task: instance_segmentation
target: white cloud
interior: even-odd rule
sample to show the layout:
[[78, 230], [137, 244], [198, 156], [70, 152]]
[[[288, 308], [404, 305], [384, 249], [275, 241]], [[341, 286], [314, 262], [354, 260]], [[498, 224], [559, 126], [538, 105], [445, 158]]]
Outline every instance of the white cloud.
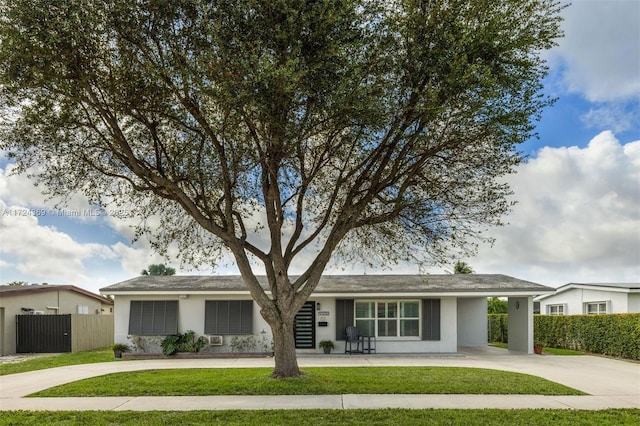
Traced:
[[[53, 208], [61, 200], [58, 198], [52, 199], [42, 193], [44, 188], [40, 186], [36, 186], [33, 179], [27, 175], [37, 173], [37, 169], [30, 169], [27, 173], [19, 174], [14, 174], [15, 165], [9, 162], [4, 169], [0, 169], [0, 199], [4, 201], [6, 205], [24, 206], [34, 208], [45, 208], [49, 213], [70, 212], [82, 212], [92, 208], [86, 197], [81, 194], [71, 194], [65, 202], [64, 207], [59, 210]], [[76, 216], [84, 220], [94, 220], [96, 216], [84, 215], [80, 215]]]
[[92, 258], [111, 259], [114, 254], [108, 247], [95, 243], [83, 244], [76, 241], [69, 235], [59, 231], [54, 227], [39, 225], [38, 216], [34, 215], [31, 210], [16, 206], [8, 206], [0, 199], [0, 232], [2, 236], [2, 243], [0, 247], [0, 253], [3, 257], [4, 267], [11, 268], [24, 276], [35, 277], [47, 282], [72, 283], [89, 280], [83, 263]]
[[500, 272], [543, 283], [556, 285], [572, 281], [640, 281], [640, 140], [621, 145], [611, 131], [605, 131], [593, 138], [587, 147], [581, 149], [576, 147], [544, 148], [537, 158], [521, 166], [518, 172], [509, 179], [518, 202], [508, 220], [510, 225], [491, 231], [497, 241], [493, 248], [483, 247], [477, 258], [468, 260], [477, 272]]
[[603, 102], [636, 99], [640, 96], [640, 2], [635, 0], [623, 1], [602, 0], [596, 1], [581, 0], [573, 3], [563, 13], [565, 20], [562, 25], [566, 36], [559, 40], [559, 46], [551, 51], [552, 67], [557, 60], [563, 69], [562, 79], [567, 89], [571, 92], [580, 94], [594, 102]]
[[640, 105], [630, 105], [627, 107], [620, 103], [609, 103], [605, 104], [595, 105], [588, 112], [580, 118], [586, 128], [597, 129], [610, 129], [615, 133], [621, 133], [626, 131], [635, 129], [638, 125], [638, 118], [640, 115]]
[[116, 243], [112, 248], [121, 260], [121, 267], [132, 276], [139, 275], [141, 271], [151, 264], [168, 264], [161, 256], [157, 254], [149, 247], [141, 247], [138, 245], [135, 247], [121, 243]]

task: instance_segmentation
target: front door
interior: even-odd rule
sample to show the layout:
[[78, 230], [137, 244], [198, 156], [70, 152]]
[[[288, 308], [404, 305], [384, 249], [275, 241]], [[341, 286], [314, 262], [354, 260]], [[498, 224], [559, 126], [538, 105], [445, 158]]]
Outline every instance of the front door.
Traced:
[[307, 301], [297, 314], [295, 318], [295, 325], [294, 329], [295, 345], [296, 349], [315, 349], [315, 329], [314, 325], [315, 321], [315, 302]]

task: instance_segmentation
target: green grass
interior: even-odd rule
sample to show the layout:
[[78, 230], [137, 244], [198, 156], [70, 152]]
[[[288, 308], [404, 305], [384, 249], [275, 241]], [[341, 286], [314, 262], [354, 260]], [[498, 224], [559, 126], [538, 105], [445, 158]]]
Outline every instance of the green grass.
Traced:
[[104, 348], [95, 350], [73, 353], [67, 353], [43, 357], [39, 357], [20, 362], [0, 364], [0, 376], [31, 371], [71, 365], [85, 364], [115, 361], [113, 351], [109, 348]]
[[580, 355], [584, 355], [584, 353], [582, 352], [573, 350], [557, 348], [550, 348], [545, 347], [544, 349], [543, 347], [543, 354], [555, 355], [568, 356]]
[[537, 425], [572, 426], [576, 425], [613, 426], [637, 425], [640, 417], [640, 409], [622, 409], [597, 411], [563, 410], [429, 410], [382, 409], [380, 410], [303, 410], [209, 411], [170, 412], [162, 411], [141, 412], [133, 411], [91, 411], [31, 412], [21, 411], [3, 412], [0, 418], [0, 425], [90, 425], [94, 426], [111, 425], [132, 425], [136, 426], [163, 425], [240, 425], [244, 426], [281, 425], [334, 425], [338, 424], [359, 425], [494, 425]]
[[306, 368], [304, 375], [295, 378], [277, 379], [270, 378], [271, 368], [217, 369], [186, 369], [150, 370], [111, 374], [83, 380], [44, 390], [30, 396], [45, 397], [145, 396], [214, 395], [294, 395], [337, 394], [520, 394], [565, 395], [584, 395], [580, 391], [534, 376], [497, 370], [450, 367], [368, 367], [328, 368]]
[[[580, 355], [584, 355], [583, 352], [565, 349], [547, 347], [543, 347], [543, 354], [555, 355], [566, 356]], [[488, 345], [504, 349], [507, 349], [508, 347], [507, 343], [493, 342]]]

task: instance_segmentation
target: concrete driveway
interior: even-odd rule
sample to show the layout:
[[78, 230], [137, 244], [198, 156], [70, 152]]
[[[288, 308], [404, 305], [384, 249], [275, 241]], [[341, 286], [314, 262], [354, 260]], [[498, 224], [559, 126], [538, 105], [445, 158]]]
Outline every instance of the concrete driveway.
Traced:
[[460, 354], [448, 356], [386, 355], [300, 355], [299, 362], [300, 367], [411, 366], [438, 366], [488, 368], [529, 374], [542, 377], [586, 392], [590, 396], [490, 395], [336, 395], [264, 396], [108, 397], [86, 398], [23, 398], [34, 392], [62, 384], [109, 373], [153, 369], [190, 368], [228, 368], [273, 367], [273, 358], [145, 360], [112, 362], [61, 367], [0, 377], [0, 410], [167, 410], [276, 409], [328, 408], [335, 409], [368, 408], [570, 408], [581, 409], [640, 408], [640, 364], [594, 356], [517, 355], [504, 350], [475, 350], [462, 348]]

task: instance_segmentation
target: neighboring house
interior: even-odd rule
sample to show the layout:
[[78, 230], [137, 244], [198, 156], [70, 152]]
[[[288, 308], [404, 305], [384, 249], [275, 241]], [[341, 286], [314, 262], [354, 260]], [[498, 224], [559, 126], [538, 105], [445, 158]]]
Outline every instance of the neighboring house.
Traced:
[[[487, 297], [508, 297], [509, 319], [509, 349], [529, 353], [533, 351], [533, 296], [555, 292], [552, 288], [503, 275], [456, 274], [452, 275], [404, 275], [324, 276], [296, 319], [296, 347], [302, 352], [316, 352], [318, 342], [326, 339], [336, 341], [336, 352], [345, 350], [345, 327], [356, 325], [360, 335], [376, 337], [370, 340], [378, 353], [456, 353], [459, 346], [483, 346], [487, 344]], [[130, 343], [132, 337], [165, 335], [192, 330], [200, 335], [213, 336], [209, 339], [222, 347], [211, 347], [207, 350], [230, 350], [230, 344], [243, 336], [254, 336], [256, 341], [266, 337], [271, 340], [270, 328], [260, 315], [259, 310], [240, 276], [141, 276], [100, 289], [100, 293], [114, 297], [115, 342]], [[266, 277], [258, 277], [264, 288], [268, 288]]]
[[558, 288], [554, 294], [539, 295], [535, 300], [540, 303], [540, 313], [550, 315], [569, 315], [623, 313], [640, 313], [640, 283], [569, 283]]
[[72, 285], [35, 285], [14, 286], [4, 285], [0, 286], [0, 329], [2, 333], [0, 340], [0, 352], [3, 355], [16, 353], [16, 315], [79, 314], [104, 314], [111, 315], [113, 311], [113, 300]]

